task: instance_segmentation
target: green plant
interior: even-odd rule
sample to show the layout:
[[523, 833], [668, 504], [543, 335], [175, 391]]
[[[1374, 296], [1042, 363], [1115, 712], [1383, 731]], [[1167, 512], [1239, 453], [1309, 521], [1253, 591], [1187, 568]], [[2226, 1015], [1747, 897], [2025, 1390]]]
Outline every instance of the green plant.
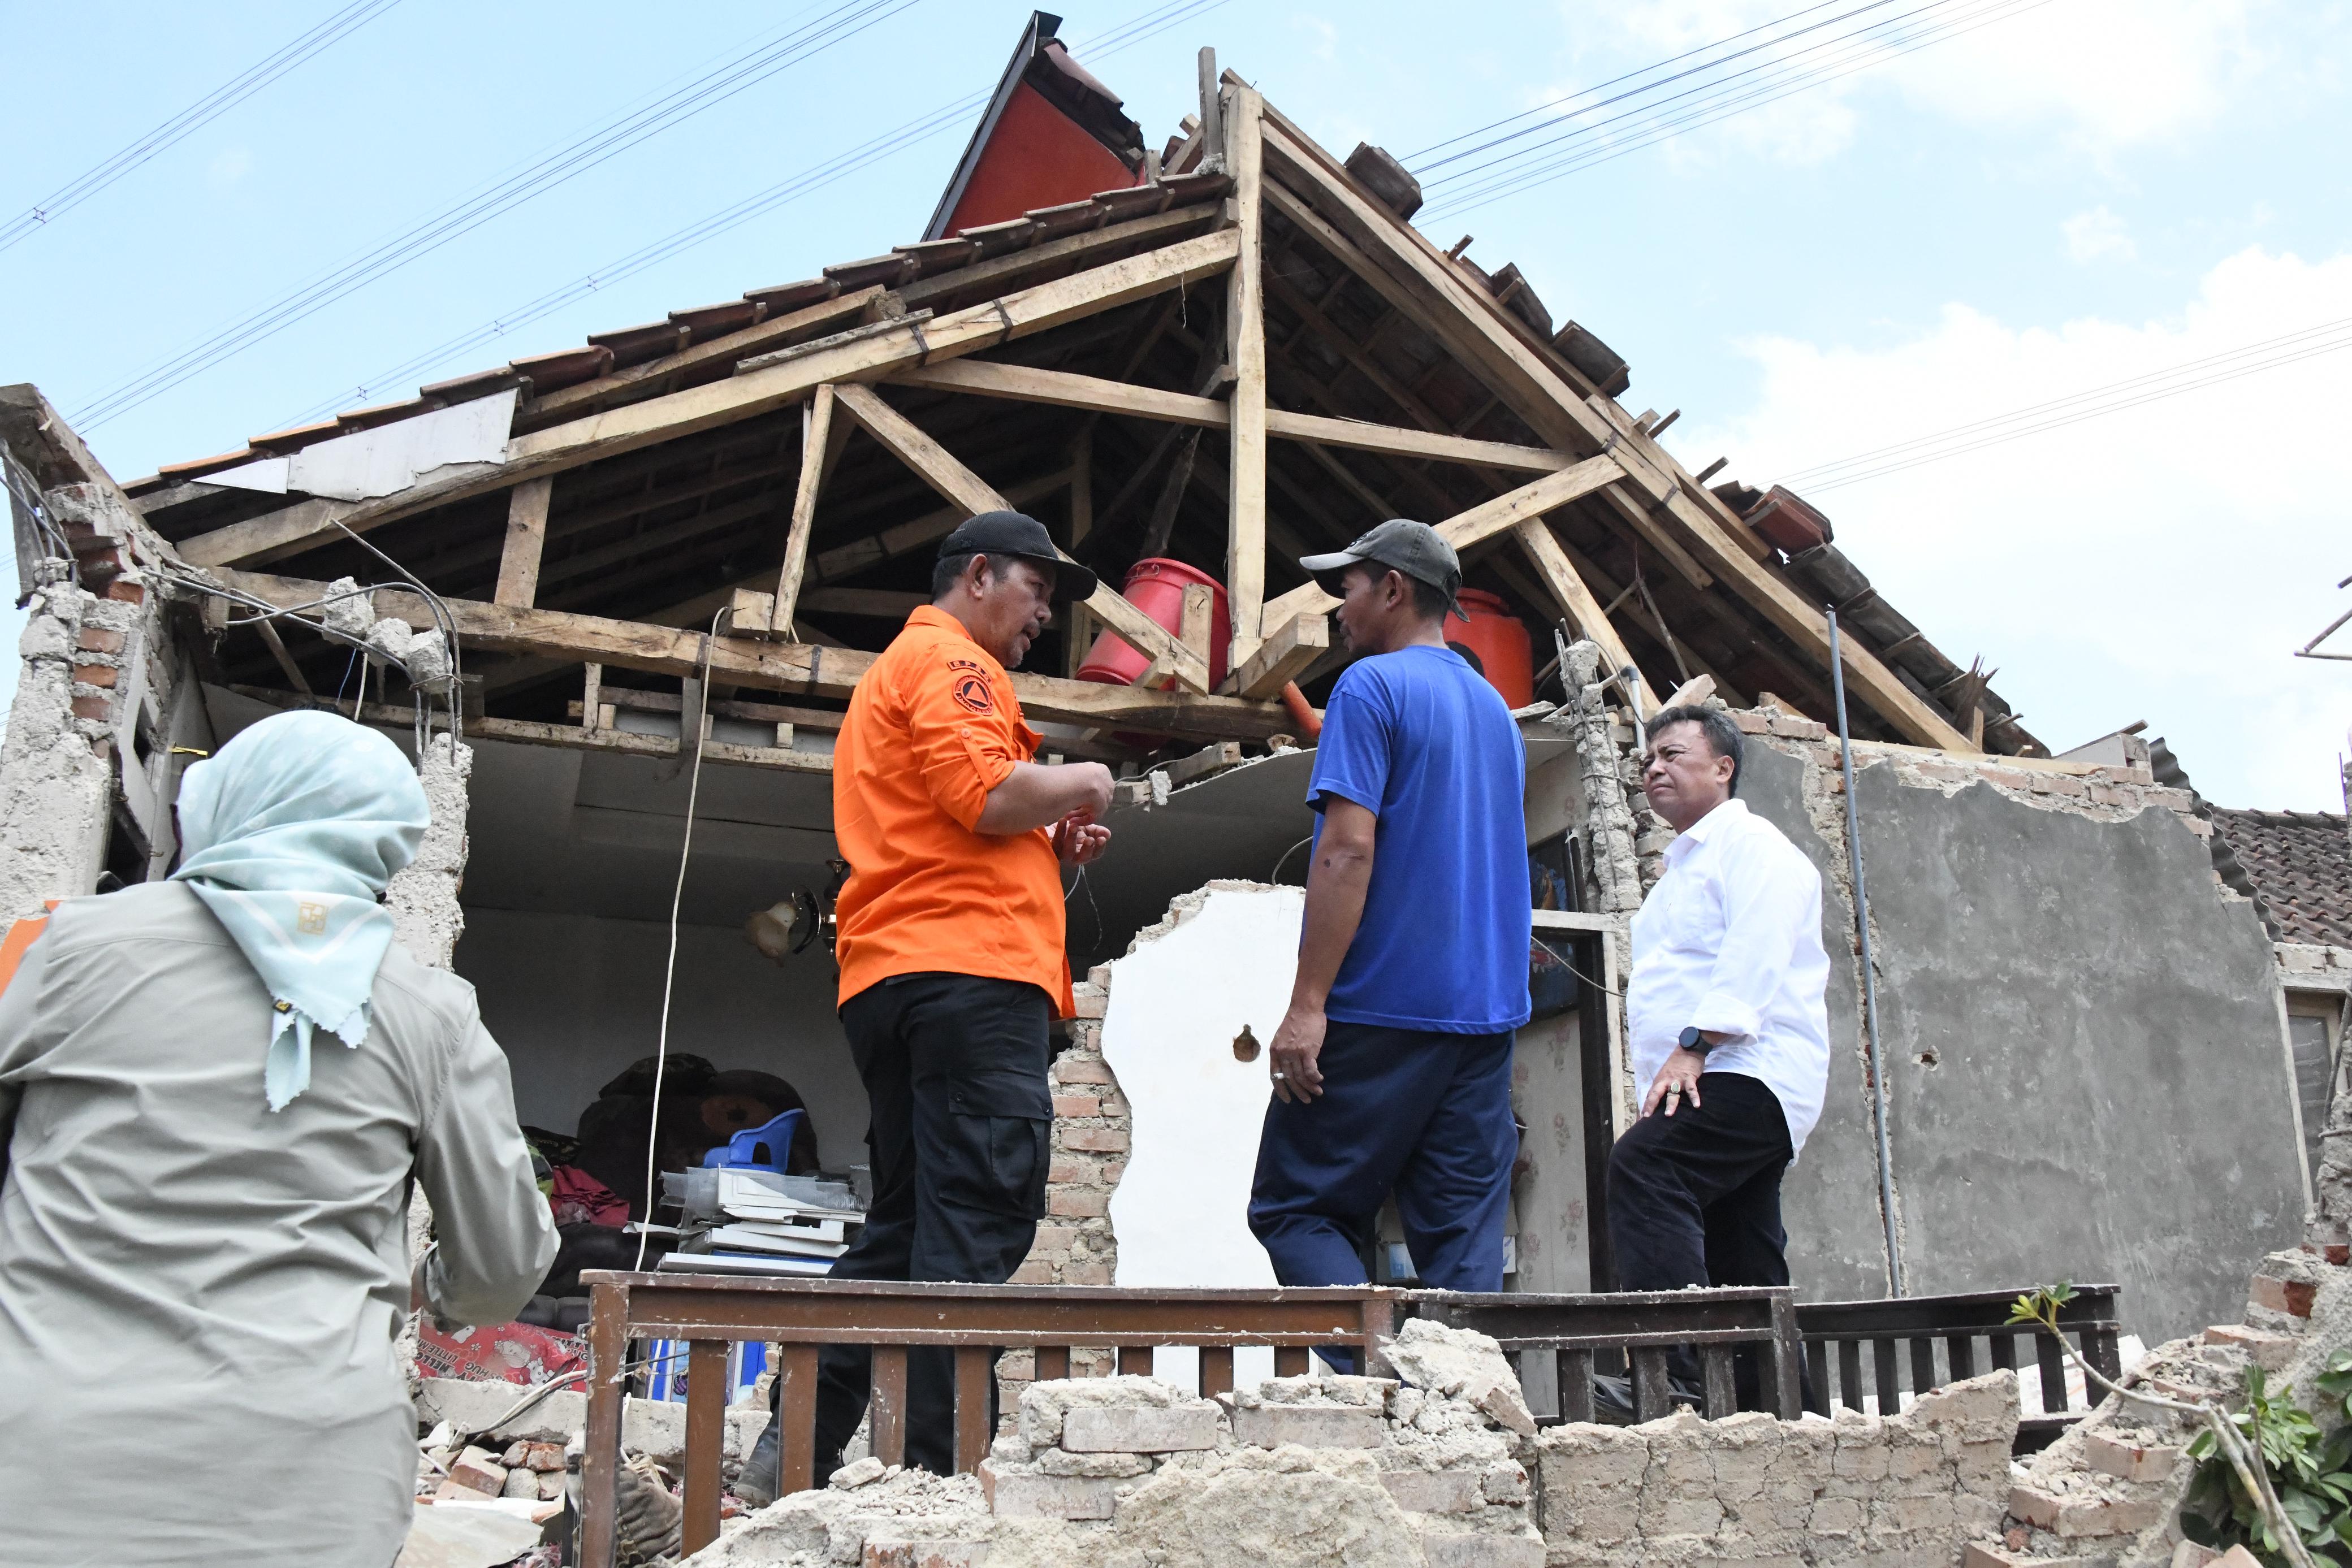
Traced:
[[[2243, 1543], [2269, 1563], [2284, 1562], [2290, 1568], [2318, 1568], [2311, 1549], [2319, 1548], [2330, 1563], [2352, 1564], [2352, 1428], [2323, 1442], [2316, 1420], [2293, 1403], [2286, 1385], [2272, 1396], [2260, 1366], [2249, 1368], [2248, 1409], [2232, 1415], [2216, 1404], [2178, 1400], [2118, 1385], [2090, 1366], [2067, 1341], [2058, 1323], [2059, 1312], [2074, 1295], [2069, 1281], [2019, 1296], [2008, 1322], [2032, 1325], [2053, 1335], [2064, 1354], [2097, 1386], [2129, 1400], [2197, 1418], [2206, 1426], [2187, 1450], [2201, 1463], [2182, 1506], [2183, 1533], [2209, 1547]], [[2316, 1381], [2323, 1397], [2343, 1413], [2352, 1414], [2352, 1352], [2339, 1352]]]

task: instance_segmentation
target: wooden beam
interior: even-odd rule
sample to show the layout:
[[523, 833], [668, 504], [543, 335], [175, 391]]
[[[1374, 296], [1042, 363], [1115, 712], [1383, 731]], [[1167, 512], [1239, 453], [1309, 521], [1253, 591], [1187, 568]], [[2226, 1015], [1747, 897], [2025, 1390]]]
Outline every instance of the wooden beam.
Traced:
[[519, 410], [518, 423], [532, 429], [582, 415], [639, 391], [684, 374], [710, 370], [735, 361], [821, 335], [871, 315], [887, 292], [877, 285], [845, 293], [672, 353], [535, 398]]
[[[1461, 513], [1436, 527], [1436, 530], [1459, 554], [1486, 538], [1513, 528], [1622, 478], [1623, 471], [1612, 455], [1586, 459], [1573, 466], [1545, 476]], [[1323, 613], [1338, 602], [1311, 581], [1265, 603], [1264, 626], [1267, 632], [1302, 613]]]
[[1542, 517], [1528, 517], [1513, 526], [1516, 538], [1577, 633], [1599, 645], [1607, 675], [1616, 676], [1630, 668], [1639, 671], [1628, 650], [1612, 627], [1603, 610], [1577, 572]]
[[[1235, 231], [1220, 230], [1031, 287], [964, 310], [799, 355], [758, 371], [613, 409], [510, 439], [503, 464], [415, 483], [392, 496], [357, 504], [341, 518], [359, 533], [413, 515], [661, 442], [739, 422], [803, 401], [824, 382], [875, 379], [921, 361], [951, 359], [1203, 280], [1229, 269], [1239, 246]], [[183, 558], [202, 565], [248, 565], [300, 552], [329, 531], [326, 522], [298, 517], [305, 503], [198, 536], [182, 545]]]
[[1084, 542], [1093, 528], [1093, 496], [1092, 482], [1093, 422], [1087, 421], [1073, 448], [1071, 455], [1069, 497], [1069, 548], [1074, 551]]
[[789, 636], [804, 572], [816, 504], [825, 478], [828, 457], [835, 451], [832, 439], [835, 395], [832, 386], [820, 386], [803, 409], [802, 465], [769, 625], [769, 634]]
[[[835, 389], [841, 409], [930, 484], [944, 498], [965, 509], [965, 516], [1008, 508], [1006, 499], [867, 386], [849, 382]], [[1150, 660], [1165, 660], [1170, 673], [1191, 691], [1204, 694], [1209, 686], [1207, 664], [1105, 582], [1085, 602], [1097, 617]]]
[[508, 521], [494, 597], [497, 603], [529, 608], [535, 601], [551, 497], [552, 476], [525, 480], [511, 490]]
[[1209, 583], [1192, 583], [1185, 586], [1181, 603], [1180, 642], [1202, 659], [1204, 664], [1211, 664], [1215, 590]]
[[[1581, 402], [1581, 394], [1507, 326], [1490, 296], [1483, 298], [1421, 235], [1358, 192], [1350, 179], [1302, 133], [1270, 109], [1265, 113], [1265, 200], [1463, 361], [1546, 442], [1578, 455], [1596, 452], [1609, 444], [1611, 429]], [[1665, 485], [1655, 473], [1634, 476], [1652, 495], [1663, 495]]]
[[[1233, 407], [1219, 400], [1066, 371], [971, 359], [894, 373], [887, 384], [971, 393], [1215, 429], [1232, 428]], [[1441, 433], [1268, 408], [1265, 424], [1268, 435], [1406, 458], [1423, 458], [1525, 472], [1554, 472], [1579, 461], [1566, 453], [1510, 444], [1484, 441]]]
[[1252, 88], [1234, 84], [1223, 131], [1228, 169], [1235, 182], [1231, 205], [1237, 217], [1238, 251], [1227, 281], [1226, 361], [1236, 377], [1232, 395], [1225, 582], [1232, 615], [1231, 669], [1245, 664], [1260, 643], [1259, 621], [1265, 594], [1267, 412], [1263, 279], [1263, 100]]
[[[497, 652], [552, 657], [572, 664], [585, 661], [685, 678], [703, 669], [705, 636], [702, 631], [455, 599], [442, 601], [466, 646]], [[1028, 716], [1092, 727], [1217, 738], [1259, 739], [1291, 731], [1292, 720], [1281, 705], [1177, 691], [1159, 692], [1014, 672], [1009, 680]], [[712, 681], [831, 699], [846, 699], [878, 655], [866, 651], [772, 643], [723, 635], [708, 639], [709, 666]], [[320, 582], [226, 570], [216, 574], [226, 583], [278, 607], [289, 608], [314, 602], [326, 590]], [[432, 613], [422, 599], [404, 588], [378, 588], [373, 596], [377, 612], [421, 625], [432, 623]]]
[[1240, 666], [1226, 683], [1234, 694], [1255, 701], [1277, 697], [1284, 685], [1296, 679], [1323, 655], [1330, 644], [1328, 615], [1318, 612], [1296, 615], [1269, 632], [1246, 664]]

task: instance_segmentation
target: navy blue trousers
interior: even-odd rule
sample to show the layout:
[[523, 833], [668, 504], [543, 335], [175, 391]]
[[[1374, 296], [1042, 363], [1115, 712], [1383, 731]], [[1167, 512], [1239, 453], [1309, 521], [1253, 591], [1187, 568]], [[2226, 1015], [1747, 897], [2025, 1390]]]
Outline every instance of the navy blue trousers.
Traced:
[[1318, 1062], [1324, 1080], [1321, 1096], [1305, 1103], [1269, 1100], [1247, 1217], [1284, 1286], [1367, 1284], [1361, 1253], [1373, 1242], [1382, 1202], [1393, 1193], [1410, 1253], [1423, 1288], [1484, 1291], [1502, 1290], [1504, 1232], [1510, 1172], [1517, 1144], [1509, 1094], [1513, 1031], [1475, 1036], [1330, 1022]]

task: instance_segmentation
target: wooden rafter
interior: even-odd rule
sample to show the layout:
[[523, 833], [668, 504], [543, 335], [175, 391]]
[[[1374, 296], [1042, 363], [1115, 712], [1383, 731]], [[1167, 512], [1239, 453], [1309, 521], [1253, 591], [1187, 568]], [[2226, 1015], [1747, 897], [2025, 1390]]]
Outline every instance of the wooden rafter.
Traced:
[[[552, 611], [518, 609], [453, 598], [441, 601], [467, 647], [577, 663], [588, 662], [684, 678], [699, 674], [706, 655], [703, 632]], [[1009, 677], [1025, 712], [1034, 716], [1097, 727], [1219, 738], [1262, 738], [1289, 730], [1293, 723], [1281, 705], [1222, 696], [1078, 682], [1014, 672]], [[708, 638], [707, 658], [712, 681], [831, 699], [846, 699], [878, 653], [724, 635]], [[317, 601], [326, 585], [312, 581], [224, 570], [215, 572], [226, 583], [275, 605], [291, 607]], [[406, 589], [382, 588], [373, 595], [377, 612], [421, 625], [433, 623], [432, 609]]]
[[[341, 520], [355, 532], [660, 442], [745, 420], [804, 400], [819, 384], [875, 378], [919, 362], [950, 359], [1213, 277], [1229, 270], [1239, 244], [1234, 230], [1220, 230], [1041, 285], [928, 322], [908, 319], [851, 341], [817, 347], [766, 368], [618, 408], [510, 439], [502, 465], [413, 484], [397, 493], [352, 507]], [[204, 566], [247, 565], [278, 559], [308, 548], [330, 531], [325, 522], [299, 519], [300, 505], [197, 536], [181, 547], [184, 559]]]
[[548, 476], [520, 483], [510, 493], [509, 514], [495, 595], [497, 603], [525, 608], [535, 602], [551, 498], [552, 476]]
[[[866, 386], [849, 382], [835, 389], [841, 410], [926, 479], [944, 497], [963, 509], [966, 516], [1009, 508], [1006, 499]], [[1207, 662], [1107, 584], [1099, 582], [1086, 606], [1095, 617], [1154, 663], [1164, 662], [1169, 674], [1193, 692], [1206, 692], [1209, 685]]]
[[1225, 109], [1223, 133], [1228, 167], [1234, 182], [1232, 206], [1237, 220], [1238, 250], [1228, 281], [1228, 307], [1225, 314], [1227, 358], [1235, 379], [1232, 395], [1227, 540], [1225, 577], [1233, 625], [1228, 668], [1237, 672], [1253, 655], [1260, 641], [1258, 617], [1264, 599], [1266, 535], [1267, 393], [1262, 273], [1264, 265], [1263, 172], [1263, 101], [1254, 89], [1235, 83]]
[[803, 575], [817, 501], [824, 481], [828, 458], [837, 450], [833, 444], [834, 388], [820, 386], [803, 410], [801, 470], [768, 629], [771, 636], [790, 634]]

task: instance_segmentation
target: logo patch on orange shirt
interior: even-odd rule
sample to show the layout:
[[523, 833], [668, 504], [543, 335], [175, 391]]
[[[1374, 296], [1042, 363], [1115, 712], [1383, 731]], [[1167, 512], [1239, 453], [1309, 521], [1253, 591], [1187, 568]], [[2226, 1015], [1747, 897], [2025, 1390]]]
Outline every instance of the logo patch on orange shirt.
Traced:
[[970, 660], [950, 660], [949, 667], [955, 679], [951, 695], [960, 706], [975, 715], [993, 712], [993, 696], [992, 690], [984, 672]]

